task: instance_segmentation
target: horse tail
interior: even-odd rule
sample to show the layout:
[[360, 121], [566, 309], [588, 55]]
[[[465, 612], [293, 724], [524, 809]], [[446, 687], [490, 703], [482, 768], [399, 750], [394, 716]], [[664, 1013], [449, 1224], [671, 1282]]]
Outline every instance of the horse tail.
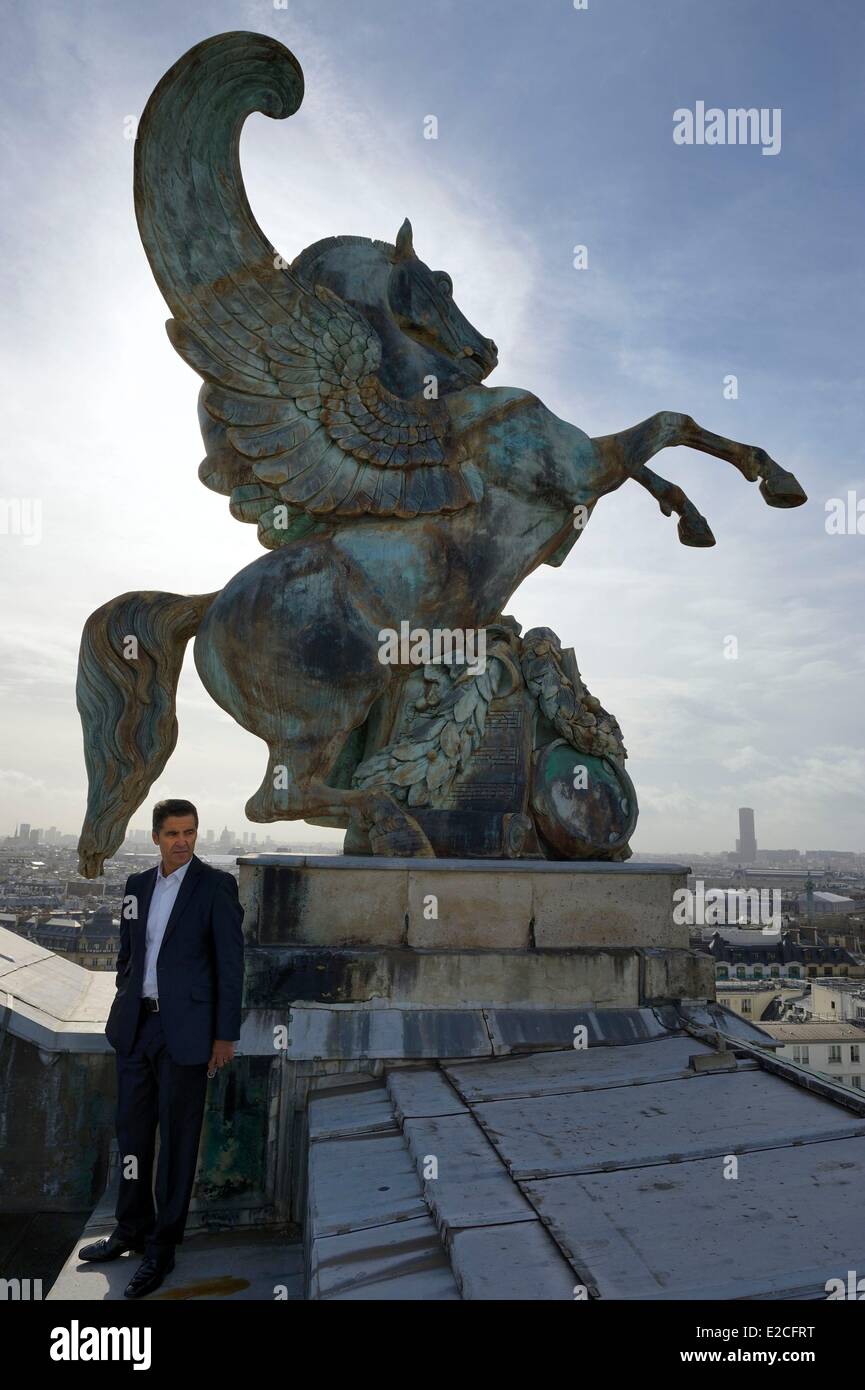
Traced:
[[[134, 155], [134, 203], [140, 236], [157, 284], [181, 330], [191, 329], [204, 346], [234, 368], [238, 389], [251, 391], [260, 372], [252, 353], [251, 324], [265, 322], [283, 300], [292, 277], [253, 216], [244, 187], [239, 158], [240, 134], [247, 116], [256, 111], [278, 120], [290, 117], [300, 107], [304, 92], [303, 72], [297, 58], [273, 37], [257, 33], [231, 32], [208, 37], [183, 55], [162, 78], [148, 100], [138, 126]], [[232, 317], [242, 319], [241, 332], [233, 331], [218, 303], [229, 295]]]
[[82, 723], [88, 784], [87, 812], [78, 845], [80, 874], [91, 879], [102, 873], [104, 862], [123, 843], [128, 822], [165, 766], [176, 744], [178, 728], [175, 711], [175, 695], [186, 646], [218, 593], [188, 596], [152, 591], [125, 593], [111, 600], [91, 614], [85, 623], [80, 646], [76, 691], [76, 701]]

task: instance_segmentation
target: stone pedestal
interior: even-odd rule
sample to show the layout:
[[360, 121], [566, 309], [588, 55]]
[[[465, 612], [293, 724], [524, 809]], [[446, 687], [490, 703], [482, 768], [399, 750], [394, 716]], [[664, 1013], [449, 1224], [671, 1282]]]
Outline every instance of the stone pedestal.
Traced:
[[685, 887], [689, 868], [680, 865], [512, 860], [385, 859], [369, 857], [262, 854], [240, 858], [240, 890], [246, 911], [245, 930], [250, 944], [289, 947], [405, 947], [432, 950], [532, 950], [548, 948], [613, 947], [687, 948], [688, 927], [674, 925], [672, 917], [673, 891]]
[[[269, 1031], [291, 1010], [473, 1009], [634, 1007], [711, 993], [711, 978], [688, 950], [687, 927], [673, 925], [673, 892], [686, 885], [687, 868], [679, 865], [388, 859], [262, 854], [239, 860], [247, 949], [245, 1049], [261, 1052], [274, 1046]], [[298, 1026], [290, 1028], [289, 1053], [300, 1044]]]

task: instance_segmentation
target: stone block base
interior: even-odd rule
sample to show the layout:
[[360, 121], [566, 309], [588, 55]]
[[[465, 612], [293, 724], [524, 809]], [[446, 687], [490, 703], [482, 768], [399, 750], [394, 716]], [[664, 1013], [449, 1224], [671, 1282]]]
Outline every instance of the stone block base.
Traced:
[[673, 892], [686, 886], [688, 869], [681, 865], [500, 860], [420, 860], [262, 854], [239, 859], [241, 896], [246, 910], [245, 930], [249, 941], [263, 946], [404, 947], [432, 950], [525, 950], [537, 948], [688, 948], [688, 927], [673, 923]]

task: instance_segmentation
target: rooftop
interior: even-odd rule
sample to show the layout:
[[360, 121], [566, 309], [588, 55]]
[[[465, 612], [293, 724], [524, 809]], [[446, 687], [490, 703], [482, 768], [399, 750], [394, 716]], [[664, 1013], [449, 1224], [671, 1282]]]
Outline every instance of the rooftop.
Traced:
[[[498, 1056], [370, 1063], [366, 1071], [323, 1074], [313, 1082], [308, 1117], [305, 1262], [294, 1231], [241, 1226], [215, 1234], [193, 1233], [158, 1298], [272, 1298], [276, 1285], [285, 1285], [288, 1297], [336, 1300], [510, 1300], [645, 1299], [824, 1298], [826, 1281], [865, 1267], [865, 1225], [851, 1220], [851, 1203], [865, 1182], [865, 1095], [776, 1055], [778, 1044], [811, 1038], [865, 1040], [865, 1032], [849, 1025], [768, 1025], [762, 1030], [719, 1005], [682, 1002], [651, 1007], [571, 1010], [566, 1035], [585, 1019], [588, 1046], [537, 1045], [546, 1010], [523, 1010], [523, 1029], [510, 1040], [487, 1019], [487, 1044]], [[0, 928], [0, 984], [14, 996], [7, 1032], [53, 1051], [107, 1051], [103, 1030], [114, 979], [81, 968]], [[108, 1190], [49, 1296], [79, 1300], [120, 1297], [125, 1270], [81, 1267], [77, 1253], [83, 1240], [112, 1229], [113, 1192]], [[730, 1155], [739, 1158], [741, 1181], [725, 1180]], [[367, 1022], [376, 1021], [386, 1025], [388, 1010], [371, 1009]], [[741, 1258], [744, 1227], [749, 1234], [747, 1259]], [[407, 1013], [423, 1028], [423, 1010]]]
[[782, 938], [782, 933], [780, 928], [764, 930], [740, 928], [736, 927], [724, 928], [715, 926], [703, 928], [700, 933], [703, 941], [709, 942], [716, 936], [733, 945], [742, 946], [754, 945], [763, 946], [769, 946], [779, 944]]
[[90, 971], [8, 929], [0, 927], [0, 988], [6, 995], [8, 1008], [5, 1023], [7, 1032], [51, 1051], [104, 1052], [109, 1046], [104, 1036], [104, 1026], [115, 991], [115, 977], [112, 971]]
[[[865, 1228], [850, 1220], [850, 1199], [865, 1179], [865, 1097], [821, 1078], [756, 1047], [706, 1031], [703, 1040], [693, 1035], [689, 1028], [639, 1042], [445, 1064], [392, 1067], [384, 1077], [340, 1075], [325, 1079], [311, 1096], [307, 1241], [310, 1253], [310, 1297], [324, 1299], [489, 1300], [824, 1298], [826, 1281], [865, 1266]], [[729, 1155], [747, 1155], [740, 1182], [725, 1181]], [[747, 1259], [742, 1258], [743, 1227], [748, 1229]]]
[[865, 1030], [849, 1022], [834, 1022], [822, 1023], [809, 1021], [801, 1023], [760, 1022], [760, 1027], [779, 1043], [835, 1042], [845, 1040], [856, 1042], [865, 1042]]

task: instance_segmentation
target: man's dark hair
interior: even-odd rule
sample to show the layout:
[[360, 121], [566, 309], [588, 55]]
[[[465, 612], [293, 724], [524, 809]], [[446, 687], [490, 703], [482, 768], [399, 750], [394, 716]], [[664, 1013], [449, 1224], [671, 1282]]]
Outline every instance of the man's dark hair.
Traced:
[[182, 799], [167, 799], [159, 802], [153, 807], [152, 824], [152, 830], [158, 834], [167, 818], [173, 816], [194, 815], [196, 830], [199, 824], [197, 809], [190, 801]]

